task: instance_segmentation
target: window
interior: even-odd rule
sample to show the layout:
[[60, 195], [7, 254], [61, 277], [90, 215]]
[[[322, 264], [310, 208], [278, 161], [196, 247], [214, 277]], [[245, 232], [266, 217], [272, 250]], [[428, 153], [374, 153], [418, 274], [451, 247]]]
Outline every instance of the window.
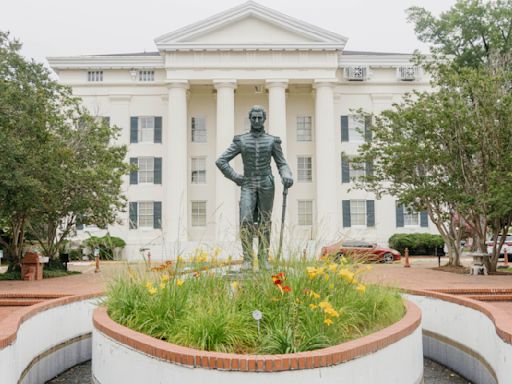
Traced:
[[307, 142], [312, 141], [312, 120], [311, 116], [297, 116], [297, 141], [302, 142]]
[[102, 82], [103, 80], [103, 71], [88, 71], [88, 75], [87, 80], [89, 82]]
[[147, 227], [153, 228], [154, 224], [153, 210], [154, 204], [152, 201], [142, 201], [138, 203], [138, 226], [142, 228], [149, 228]]
[[192, 201], [191, 204], [191, 222], [192, 226], [196, 227], [200, 226], [198, 227], [206, 226], [206, 201]]
[[191, 141], [197, 143], [206, 143], [207, 141], [206, 119], [205, 118], [197, 117], [192, 117], [191, 124]]
[[417, 79], [418, 75], [418, 67], [414, 66], [401, 66], [397, 68], [397, 75], [400, 80], [405, 81], [413, 81]]
[[307, 226], [311, 226], [313, 222], [313, 204], [312, 200], [299, 200], [298, 203], [298, 224], [301, 225]]
[[363, 117], [356, 115], [342, 115], [341, 118], [341, 142], [350, 142], [361, 143], [365, 141], [371, 141], [372, 137], [371, 127], [371, 123], [372, 119], [370, 115]]
[[140, 70], [139, 73], [139, 81], [144, 82], [150, 82], [154, 81], [154, 71], [152, 70]]
[[312, 180], [312, 158], [309, 156], [299, 156], [297, 159], [297, 180], [300, 182], [311, 182]]
[[366, 171], [365, 164], [363, 163], [357, 163], [350, 161], [349, 163], [349, 167], [350, 179], [356, 181], [360, 179], [361, 177], [366, 176]]
[[154, 183], [154, 157], [138, 157], [138, 183]]
[[153, 116], [140, 116], [139, 119], [138, 142], [143, 143], [154, 143], [154, 134], [155, 126], [154, 122], [155, 120]]
[[204, 157], [195, 157], [191, 159], [191, 183], [196, 184], [202, 184], [206, 183], [206, 158]]
[[407, 226], [418, 226], [419, 224], [419, 213], [413, 210], [412, 208], [404, 206], [404, 225]]
[[354, 226], [365, 226], [366, 224], [366, 200], [351, 200], [350, 203], [351, 225]]
[[348, 130], [349, 138], [351, 142], [364, 142], [364, 127], [365, 129], [364, 122], [357, 116], [352, 116], [349, 116], [349, 121]]
[[397, 201], [396, 204], [396, 227], [415, 226], [428, 227], [428, 215], [426, 211], [418, 212], [410, 206], [407, 206]]

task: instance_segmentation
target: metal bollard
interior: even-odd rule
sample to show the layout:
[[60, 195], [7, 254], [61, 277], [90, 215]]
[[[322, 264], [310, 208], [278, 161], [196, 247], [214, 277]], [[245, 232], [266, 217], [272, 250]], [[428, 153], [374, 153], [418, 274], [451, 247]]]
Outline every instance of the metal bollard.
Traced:
[[409, 249], [407, 248], [405, 248], [404, 253], [405, 258], [405, 262], [404, 267], [406, 268], [410, 268], [411, 266], [409, 260]]

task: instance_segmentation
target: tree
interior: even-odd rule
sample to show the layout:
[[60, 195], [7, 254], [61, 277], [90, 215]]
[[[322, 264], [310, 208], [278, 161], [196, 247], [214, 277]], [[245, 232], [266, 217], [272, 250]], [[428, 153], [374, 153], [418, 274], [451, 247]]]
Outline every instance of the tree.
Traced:
[[[465, 223], [469, 224], [477, 235], [480, 251], [486, 251], [485, 243], [488, 227], [495, 233], [506, 233], [512, 220], [512, 136], [512, 96], [505, 85], [512, 83], [511, 73], [504, 68], [464, 68], [457, 71], [447, 66], [443, 72], [438, 72], [434, 81], [436, 92], [416, 93], [406, 96], [403, 102], [392, 110], [384, 111], [373, 126], [373, 140], [360, 147], [360, 157], [356, 162], [373, 162], [373, 176], [368, 176], [360, 186], [380, 194], [389, 193], [397, 197], [401, 202], [418, 210], [426, 209], [450, 250], [450, 264], [460, 265], [460, 242]], [[491, 259], [490, 270], [495, 270], [498, 256], [495, 251]]]
[[39, 241], [46, 255], [54, 256], [62, 240], [70, 234], [78, 216], [86, 223], [94, 222], [102, 226], [113, 222], [117, 211], [123, 207], [124, 202], [121, 192], [121, 176], [128, 172], [129, 166], [123, 162], [126, 152], [126, 147], [110, 145], [117, 138], [118, 130], [97, 121], [81, 107], [79, 99], [73, 97], [70, 89], [58, 84], [43, 65], [24, 59], [20, 54], [21, 45], [15, 40], [10, 39], [8, 33], [0, 32], [0, 154], [0, 168], [4, 173], [0, 179], [0, 224], [8, 236], [0, 237], [0, 243], [6, 250], [10, 271], [19, 265], [27, 229]]
[[512, 0], [484, 1], [479, 0], [464, 0], [457, 2], [449, 11], [442, 13], [437, 19], [429, 11], [419, 7], [412, 7], [407, 10], [408, 20], [414, 23], [417, 36], [420, 41], [432, 44], [431, 52], [438, 58], [447, 57], [452, 58], [454, 67], [459, 68], [470, 67], [475, 68], [488, 65], [493, 56], [506, 54], [512, 50]]

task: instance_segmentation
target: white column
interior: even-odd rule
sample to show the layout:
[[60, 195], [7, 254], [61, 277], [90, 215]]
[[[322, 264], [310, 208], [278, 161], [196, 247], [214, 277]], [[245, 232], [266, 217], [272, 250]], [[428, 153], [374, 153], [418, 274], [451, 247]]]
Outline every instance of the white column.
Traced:
[[166, 222], [165, 227], [166, 242], [170, 243], [175, 246], [171, 248], [171, 253], [176, 258], [176, 253], [180, 247], [179, 242], [187, 241], [188, 209], [188, 195], [187, 191], [188, 183], [188, 175], [187, 106], [187, 99], [188, 81], [184, 80], [179, 80], [175, 81], [168, 81], [168, 113], [167, 117], [168, 121], [167, 126], [168, 145], [167, 152], [168, 164], [164, 164], [163, 167], [167, 175], [164, 191], [166, 203], [164, 209]]
[[[269, 92], [269, 109], [267, 112], [267, 120], [266, 124], [268, 133], [280, 137], [282, 142], [281, 146], [286, 160], [289, 161], [287, 157], [287, 136], [286, 113], [286, 89], [288, 85], [288, 80], [266, 80], [266, 86]], [[272, 159], [272, 165], [276, 188], [275, 193], [272, 218], [273, 226], [273, 239], [278, 239], [282, 213], [282, 196], [283, 186], [277, 168]], [[289, 164], [290, 168], [293, 166]]]
[[333, 240], [339, 234], [339, 230], [336, 219], [337, 213], [337, 186], [336, 163], [337, 159], [336, 152], [336, 142], [334, 112], [334, 94], [333, 90], [335, 81], [315, 80], [314, 85], [316, 90], [315, 103], [315, 157], [313, 161], [315, 165], [315, 171], [313, 177], [316, 187], [316, 197], [315, 201], [317, 214], [316, 220], [317, 224], [317, 238], [327, 243]]
[[[234, 241], [238, 232], [237, 212], [238, 206], [236, 199], [236, 184], [226, 178], [220, 171], [216, 170], [215, 177], [215, 200], [216, 240], [220, 242], [225, 241]], [[234, 91], [236, 87], [236, 80], [221, 80], [213, 82], [217, 92], [216, 144], [216, 152], [217, 158], [232, 142], [235, 133], [234, 110]]]

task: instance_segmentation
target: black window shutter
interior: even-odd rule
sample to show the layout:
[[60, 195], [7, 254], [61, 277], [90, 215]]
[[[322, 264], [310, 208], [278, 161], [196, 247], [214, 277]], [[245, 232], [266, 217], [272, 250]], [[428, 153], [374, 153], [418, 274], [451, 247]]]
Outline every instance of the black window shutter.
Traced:
[[129, 205], [129, 229], [137, 229], [138, 225], [138, 203], [136, 202], [130, 202]]
[[372, 140], [372, 132], [371, 128], [372, 118], [371, 116], [365, 116], [365, 132], [364, 130], [365, 136], [365, 140], [368, 142]]
[[396, 202], [396, 227], [404, 227], [404, 207], [402, 203]]
[[[138, 170], [133, 170], [131, 171], [130, 172], [130, 184], [138, 184]], [[130, 165], [138, 166], [138, 158], [130, 158]]]
[[103, 118], [102, 116], [103, 123], [109, 126], [110, 126], [110, 117], [108, 116], [104, 116]]
[[341, 116], [341, 141], [344, 142], [348, 142], [349, 140], [348, 121], [348, 116], [344, 115], [345, 116]]
[[137, 143], [138, 141], [138, 117], [134, 116], [133, 115], [130, 119], [130, 143]]
[[366, 203], [367, 227], [374, 227], [375, 225], [375, 201], [373, 200], [367, 200]]
[[159, 200], [154, 202], [153, 213], [153, 228], [157, 229], [161, 229], [162, 213], [162, 204]]
[[350, 181], [350, 174], [349, 161], [346, 157], [345, 159], [342, 155], [341, 162], [341, 179], [342, 183], [349, 183]]
[[366, 176], [370, 177], [373, 176], [373, 162], [371, 161], [367, 161], [365, 165]]
[[155, 157], [154, 160], [154, 184], [162, 184], [162, 158], [160, 157]]
[[420, 226], [423, 227], [428, 227], [428, 215], [427, 211], [423, 211], [421, 212], [420, 213]]
[[343, 213], [342, 211], [343, 217], [343, 227], [351, 227], [351, 219], [350, 204], [350, 200], [343, 200], [342, 203], [342, 207]]
[[154, 117], [154, 143], [162, 143], [162, 118], [161, 116], [158, 116]]

